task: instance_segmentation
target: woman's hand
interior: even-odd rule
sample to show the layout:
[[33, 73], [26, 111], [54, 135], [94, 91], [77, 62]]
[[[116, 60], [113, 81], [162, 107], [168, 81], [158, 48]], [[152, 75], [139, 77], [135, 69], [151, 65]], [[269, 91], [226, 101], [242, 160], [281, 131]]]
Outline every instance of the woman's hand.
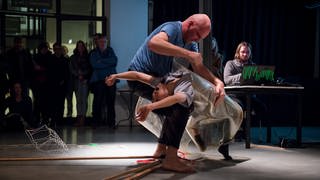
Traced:
[[143, 121], [141, 122], [145, 121], [150, 111], [151, 111], [153, 110], [149, 107], [151, 106], [146, 105], [144, 106], [143, 106], [139, 108], [135, 117], [136, 120], [139, 121]]

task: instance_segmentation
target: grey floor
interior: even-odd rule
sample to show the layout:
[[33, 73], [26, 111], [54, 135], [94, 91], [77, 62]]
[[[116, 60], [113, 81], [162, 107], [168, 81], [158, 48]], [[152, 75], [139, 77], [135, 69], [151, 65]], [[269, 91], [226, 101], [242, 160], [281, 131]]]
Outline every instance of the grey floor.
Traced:
[[[230, 152], [234, 159], [231, 161], [224, 161], [220, 155], [215, 149], [210, 149], [204, 153], [199, 153], [196, 149], [190, 148], [190, 152], [202, 158], [188, 162], [197, 169], [197, 173], [189, 174], [176, 173], [159, 169], [142, 178], [145, 179], [210, 179], [320, 179], [320, 145], [317, 143], [304, 143], [302, 148], [280, 148], [276, 145], [262, 144], [253, 144], [251, 149], [244, 149], [244, 142], [236, 142], [230, 145]], [[32, 157], [99, 157], [122, 156], [147, 156], [152, 154], [156, 145], [156, 138], [146, 130], [139, 126], [130, 127], [124, 126], [114, 130], [107, 128], [94, 128], [86, 127], [78, 128], [66, 127], [58, 128], [56, 131], [60, 138], [67, 146], [67, 151], [63, 151], [62, 147], [53, 145], [51, 149], [36, 150], [24, 132], [10, 133], [0, 133], [0, 159], [7, 158]], [[101, 180], [129, 169], [137, 167], [137, 159], [123, 159], [121, 160], [103, 159], [101, 160], [69, 160], [47, 161], [0, 161], [0, 180], [7, 180], [15, 179], [28, 180], [43, 179], [50, 180], [62, 180], [66, 179], [89, 180]]]

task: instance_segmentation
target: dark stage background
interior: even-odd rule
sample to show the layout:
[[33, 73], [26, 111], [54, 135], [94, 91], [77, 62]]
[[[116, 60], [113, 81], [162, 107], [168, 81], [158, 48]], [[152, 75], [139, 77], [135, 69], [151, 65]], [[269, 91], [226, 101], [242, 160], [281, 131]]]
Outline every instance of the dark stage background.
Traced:
[[[213, 0], [212, 15], [212, 36], [217, 39], [220, 53], [224, 55], [224, 63], [233, 58], [236, 47], [241, 41], [247, 41], [251, 43], [253, 47], [253, 59], [257, 64], [276, 65], [276, 76], [281, 78], [290, 83], [299, 83], [305, 87], [303, 107], [303, 126], [320, 125], [320, 112], [318, 103], [320, 102], [320, 79], [314, 77], [315, 46], [316, 32], [316, 18], [316, 8], [306, 8], [318, 0], [294, 0], [289, 2], [276, 0]], [[183, 20], [193, 13], [197, 13], [199, 8], [199, 0], [154, 0], [154, 7], [153, 22], [154, 28], [166, 21], [170, 21]], [[270, 109], [274, 125], [289, 125], [294, 121], [297, 101], [291, 96], [269, 96], [268, 101], [272, 101]]]

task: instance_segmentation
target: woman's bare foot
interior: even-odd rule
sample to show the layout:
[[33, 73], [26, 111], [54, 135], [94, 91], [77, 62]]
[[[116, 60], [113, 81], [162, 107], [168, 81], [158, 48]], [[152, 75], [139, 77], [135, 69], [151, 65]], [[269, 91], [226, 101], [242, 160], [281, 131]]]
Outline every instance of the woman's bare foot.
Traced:
[[166, 157], [163, 161], [162, 164], [162, 168], [168, 170], [185, 173], [191, 173], [195, 172], [195, 169], [189, 166], [182, 162], [178, 156], [177, 155], [177, 149], [173, 147], [169, 146], [167, 150]]
[[162, 163], [162, 168], [167, 170], [179, 172], [186, 173], [194, 173], [195, 171], [195, 169], [183, 163], [178, 159], [172, 158], [165, 158]]
[[158, 143], [157, 147], [153, 155], [154, 157], [159, 158], [164, 158], [166, 154], [166, 147], [167, 149], [166, 145], [162, 144], [160, 144]]

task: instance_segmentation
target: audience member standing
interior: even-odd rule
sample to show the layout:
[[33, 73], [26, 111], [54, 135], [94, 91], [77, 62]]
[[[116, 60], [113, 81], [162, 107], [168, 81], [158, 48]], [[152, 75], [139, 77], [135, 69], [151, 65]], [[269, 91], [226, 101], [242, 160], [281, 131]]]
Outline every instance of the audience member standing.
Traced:
[[87, 109], [88, 103], [88, 95], [89, 91], [88, 82], [92, 70], [91, 65], [89, 61], [88, 52], [86, 46], [84, 42], [80, 40], [76, 43], [76, 47], [73, 52], [73, 54], [70, 58], [70, 68], [74, 81], [74, 86], [76, 98], [77, 116], [77, 121], [75, 125], [78, 126], [82, 126], [84, 125]]
[[[73, 104], [72, 99], [73, 101], [74, 84], [74, 80], [72, 75], [70, 71], [71, 71], [69, 67], [69, 69], [67, 83], [66, 97], [67, 107], [67, 115], [65, 115], [69, 118], [72, 118], [73, 110]], [[70, 58], [68, 54], [69, 51], [67, 47], [68, 46], [62, 45], [62, 49], [63, 55], [68, 61], [68, 65], [70, 68]]]
[[50, 50], [49, 52], [49, 45], [47, 42], [43, 42], [39, 44], [38, 49], [38, 53], [35, 55], [34, 60], [34, 75], [32, 84], [32, 88], [34, 99], [34, 113], [35, 121], [38, 125], [43, 124], [48, 124], [49, 122], [49, 112], [50, 99], [49, 97], [54, 95], [49, 93], [50, 89], [49, 84], [50, 86], [49, 79], [49, 70], [51, 65], [52, 59], [52, 54]]
[[[116, 86], [115, 84], [111, 86], [106, 86], [104, 82], [105, 77], [116, 73], [117, 58], [112, 48], [107, 46], [107, 40], [105, 36], [99, 35], [97, 38], [97, 42], [98, 46], [90, 55], [90, 62], [93, 68], [93, 72], [90, 81], [92, 84], [92, 90], [94, 95], [93, 104], [93, 125], [98, 125], [96, 124], [106, 125], [113, 128], [115, 125], [115, 108]], [[107, 110], [107, 121], [103, 120], [102, 114], [105, 110], [105, 106]]]
[[32, 57], [29, 51], [24, 48], [22, 38], [20, 37], [15, 37], [14, 40], [14, 46], [10, 49], [8, 50], [6, 55], [7, 57], [7, 61], [9, 65], [9, 78], [10, 82], [21, 81], [19, 82], [23, 83], [24, 89], [23, 91], [27, 91], [25, 92], [28, 93], [30, 87], [30, 83], [32, 76], [33, 65], [32, 61]]
[[64, 109], [64, 105], [66, 96], [67, 88], [67, 83], [69, 75], [69, 69], [68, 62], [67, 58], [63, 55], [63, 49], [61, 45], [61, 44], [57, 42], [53, 44], [53, 49], [54, 53], [52, 59], [52, 64], [49, 70], [49, 75], [51, 100], [51, 104], [50, 113], [52, 118], [52, 122], [49, 124], [54, 128], [57, 124], [61, 124], [63, 119]]

